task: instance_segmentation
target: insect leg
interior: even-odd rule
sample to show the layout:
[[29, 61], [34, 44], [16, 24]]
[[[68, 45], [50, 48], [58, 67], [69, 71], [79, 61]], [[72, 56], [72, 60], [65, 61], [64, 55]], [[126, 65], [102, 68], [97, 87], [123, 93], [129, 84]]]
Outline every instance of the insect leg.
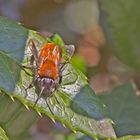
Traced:
[[45, 88], [46, 87], [43, 87], [40, 92], [33, 106], [34, 107], [35, 107], [38, 101], [41, 97]]
[[20, 65], [19, 65], [22, 70], [28, 75], [33, 77], [35, 75], [33, 74], [32, 74], [25, 70], [26, 69], [32, 69], [33, 67], [32, 66]]
[[61, 62], [59, 65], [60, 72], [61, 71], [63, 71], [65, 67], [65, 65], [69, 63], [68, 61], [64, 61], [66, 62]]
[[53, 111], [52, 111], [50, 106], [47, 101], [46, 99], [46, 103], [52, 115], [54, 115]]
[[[43, 87], [40, 92], [39, 95], [34, 104], [33, 107], [35, 107], [38, 101], [41, 97], [45, 88], [46, 87]], [[51, 113], [54, 115], [53, 111], [52, 111], [50, 106], [47, 101], [46, 99], [46, 103]]]
[[31, 51], [33, 55], [35, 63], [36, 63], [36, 66], [40, 65], [39, 64], [39, 58], [37, 49], [35, 44], [33, 40], [34, 39], [30, 39], [28, 43]]

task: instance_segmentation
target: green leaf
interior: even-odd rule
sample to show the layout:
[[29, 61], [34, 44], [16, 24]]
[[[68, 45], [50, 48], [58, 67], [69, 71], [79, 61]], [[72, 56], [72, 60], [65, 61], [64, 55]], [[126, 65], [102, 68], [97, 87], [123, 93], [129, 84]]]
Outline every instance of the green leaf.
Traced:
[[9, 140], [5, 133], [5, 132], [0, 126], [0, 140]]
[[74, 67], [75, 68], [76, 68], [85, 74], [86, 72], [86, 64], [84, 60], [79, 56], [78, 55], [74, 55], [71, 59], [71, 63]]
[[[66, 64], [64, 69], [62, 73], [63, 78], [62, 79], [62, 83], [58, 89], [56, 93], [53, 94], [55, 95], [46, 99], [42, 97], [38, 102], [35, 108], [37, 112], [42, 113], [47, 115], [52, 119], [59, 121], [66, 126], [73, 130], [74, 132], [79, 131], [84, 133], [92, 137], [115, 137], [115, 134], [112, 128], [111, 121], [112, 120], [106, 119], [102, 119], [105, 117], [106, 113], [106, 109], [89, 86], [88, 86], [84, 76], [79, 72], [73, 69], [73, 68], [70, 64]], [[17, 87], [15, 91], [15, 95], [14, 96], [19, 99], [22, 103], [28, 106], [33, 106], [36, 100], [38, 95], [37, 94], [35, 88], [33, 88], [29, 89], [26, 94], [25, 90], [22, 85], [26, 87], [31, 83], [27, 83], [27, 81], [31, 81], [30, 77], [25, 76], [25, 72], [22, 72], [22, 80]], [[49, 108], [49, 106], [51, 108], [51, 112]], [[99, 119], [99, 121], [96, 120]]]
[[[47, 98], [47, 99], [42, 97], [38, 102], [35, 108], [37, 112], [42, 113], [47, 115], [52, 119], [58, 120], [59, 121], [63, 124], [70, 128], [74, 131], [79, 131], [84, 133], [92, 137], [115, 137], [114, 131], [113, 131], [112, 127], [111, 122], [109, 119], [105, 119], [107, 110], [95, 94], [93, 90], [88, 85], [86, 77], [79, 71], [74, 69], [72, 65], [70, 64], [66, 64], [62, 72], [62, 82], [53, 97]], [[32, 78], [22, 71], [21, 79], [17, 87], [16, 86], [15, 94], [14, 96], [19, 99], [22, 103], [28, 106], [33, 106], [37, 98], [38, 94], [36, 88], [32, 88], [28, 90], [26, 94], [25, 89], [31, 83], [32, 79]], [[30, 56], [29, 51], [25, 57], [25, 60], [30, 60]], [[29, 38], [33, 38], [34, 34], [30, 31]], [[41, 40], [36, 38], [37, 42]], [[30, 37], [31, 33], [32, 37]], [[51, 112], [50, 110], [49, 108], [51, 108]], [[41, 46], [36, 46], [39, 47]]]
[[126, 0], [128, 1], [122, 0], [115, 0], [117, 1], [111, 0], [98, 0], [100, 1], [101, 13], [101, 21], [105, 31], [108, 41], [109, 42], [111, 46], [110, 47], [113, 53], [125, 63], [132, 67], [136, 70], [139, 71], [140, 69], [140, 54], [139, 56], [140, 48], [140, 38], [139, 40], [140, 32], [140, 27], [139, 29], [140, 20], [139, 7], [140, 1], [134, 0]]
[[25, 140], [26, 136], [27, 138], [29, 134], [28, 133], [30, 126], [37, 120], [38, 116], [34, 111], [30, 111], [28, 110], [19, 102], [18, 101], [14, 102], [5, 94], [6, 95], [0, 95], [0, 126], [6, 131], [7, 135], [8, 136], [10, 140]]
[[55, 34], [50, 38], [48, 38], [48, 42], [49, 41], [53, 42], [59, 46], [63, 47], [65, 44], [61, 37], [57, 34]]
[[[42, 113], [48, 115], [51, 119], [55, 119], [59, 121], [73, 130], [74, 132], [79, 131], [84, 133], [92, 137], [115, 137], [115, 133], [114, 133], [110, 119], [105, 119], [107, 113], [105, 107], [98, 98], [95, 94], [93, 90], [88, 85], [86, 77], [79, 71], [74, 69], [71, 64], [67, 63], [63, 69], [62, 74], [62, 81], [59, 87], [52, 97], [48, 98], [42, 97], [34, 108], [38, 113]], [[21, 54], [24, 53], [24, 47], [26, 45], [26, 41], [30, 39], [34, 40], [38, 50], [42, 44], [47, 41], [44, 37], [40, 36], [37, 32], [26, 29], [19, 25], [14, 22], [12, 22], [6, 19], [3, 22], [3, 29], [5, 23], [8, 27], [2, 30], [2, 34], [8, 29], [10, 29], [6, 32], [10, 32], [7, 39], [7, 43], [3, 44], [8, 47], [9, 45], [11, 43], [11, 46], [17, 46], [20, 48], [19, 51], [23, 51]], [[21, 56], [15, 51], [13, 52], [10, 47], [8, 55], [3, 51], [4, 58], [2, 57], [4, 62], [8, 62], [10, 63], [2, 63], [0, 71], [2, 71], [0, 75], [4, 76], [2, 83], [4, 83], [2, 87], [0, 84], [0, 89], [12, 92], [17, 81], [19, 73], [19, 68], [17, 63], [23, 59], [16, 56], [17, 55]], [[3, 122], [0, 122], [7, 133], [10, 137], [14, 137], [16, 132], [10, 133], [13, 130], [17, 130], [18, 134], [21, 134], [19, 127], [20, 127], [19, 122], [21, 122], [20, 118], [16, 118], [22, 110], [20, 107], [7, 102], [4, 97], [2, 97], [0, 103], [4, 103], [4, 105], [0, 106], [0, 114], [6, 119], [0, 119]], [[33, 77], [29, 76], [22, 68], [20, 79], [14, 91], [14, 95], [13, 96], [20, 100], [24, 104], [32, 108], [38, 96], [38, 90], [36, 86], [25, 91], [25, 89], [31, 82]], [[28, 46], [25, 51], [25, 56], [23, 62], [26, 65], [29, 61], [32, 55]], [[28, 118], [28, 114], [21, 117], [25, 125], [30, 124], [27, 120]], [[9, 112], [4, 110], [3, 106], [8, 108]], [[7, 86], [8, 82], [11, 83], [12, 84]], [[9, 87], [9, 86], [13, 85], [12, 89]], [[8, 38], [12, 41], [9, 43]], [[12, 37], [16, 35], [16, 39]], [[32, 71], [25, 70], [30, 73]], [[17, 120], [17, 124], [13, 121]], [[7, 123], [2, 123], [6, 120]], [[13, 129], [10, 127], [17, 127]], [[5, 61], [6, 58], [9, 60]], [[17, 78], [14, 82], [15, 77]], [[26, 36], [28, 32], [28, 37]], [[2, 44], [2, 48], [4, 48]], [[5, 79], [9, 81], [5, 81]], [[10, 81], [11, 79], [14, 81]], [[7, 115], [7, 113], [11, 115]], [[26, 118], [26, 122], [24, 121]], [[16, 52], [16, 54], [13, 53]], [[22, 126], [21, 127], [26, 128]]]
[[117, 139], [118, 140], [139, 140], [140, 138], [140, 136], [126, 136], [122, 137]]
[[108, 109], [109, 109], [110, 117], [114, 122], [115, 123], [114, 127], [115, 131], [118, 136], [131, 135], [138, 135], [140, 131], [140, 104], [139, 99], [136, 95], [136, 88], [134, 84], [132, 83], [124, 85], [118, 87], [113, 90], [110, 94], [102, 96], [101, 98], [103, 102], [107, 105]]
[[19, 65], [18, 67], [17, 63], [21, 63], [22, 60], [24, 55], [24, 46], [25, 46], [28, 33], [28, 30], [23, 27], [17, 23], [6, 18], [0, 17], [0, 80], [0, 88], [7, 92], [8, 93], [12, 93], [14, 90], [15, 85], [17, 82], [19, 78], [20, 70]]

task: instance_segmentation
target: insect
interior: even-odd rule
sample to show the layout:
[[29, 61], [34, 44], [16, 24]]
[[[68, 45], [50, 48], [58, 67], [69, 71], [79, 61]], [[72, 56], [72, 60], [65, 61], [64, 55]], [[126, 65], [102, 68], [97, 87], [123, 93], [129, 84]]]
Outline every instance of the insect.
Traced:
[[72, 56], [74, 52], [75, 48], [74, 45], [66, 45], [64, 46], [66, 50], [66, 55], [69, 57], [65, 57], [65, 61], [63, 58], [63, 53], [64, 53], [61, 47], [53, 42], [48, 42], [42, 45], [40, 52], [37, 49], [33, 39], [32, 39], [30, 40], [29, 41], [29, 46], [32, 54], [31, 65], [34, 75], [32, 83], [26, 89], [30, 88], [34, 85], [37, 84], [40, 90], [38, 97], [35, 102], [34, 105], [35, 106], [38, 101], [44, 94], [48, 96], [46, 97], [52, 96], [53, 94], [57, 89], [59, 85], [60, 83], [61, 85], [62, 75], [62, 69]]

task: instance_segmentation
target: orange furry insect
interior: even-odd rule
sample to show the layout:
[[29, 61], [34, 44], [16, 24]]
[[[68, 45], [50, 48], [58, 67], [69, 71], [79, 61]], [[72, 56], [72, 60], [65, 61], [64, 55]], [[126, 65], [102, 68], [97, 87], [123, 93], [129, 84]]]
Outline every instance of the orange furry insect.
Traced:
[[[42, 95], [47, 95], [47, 97], [51, 96], [56, 91], [58, 87], [61, 82], [62, 76], [62, 69], [66, 62], [68, 62], [68, 60], [63, 60], [62, 55], [63, 53], [62, 48], [53, 42], [48, 42], [42, 45], [41, 48], [40, 53], [37, 49], [35, 45], [34, 40], [30, 40], [29, 42], [29, 46], [33, 57], [32, 67], [34, 75], [33, 80], [33, 81], [26, 89], [30, 88], [35, 84], [37, 84], [40, 89], [40, 92], [37, 99], [36, 100], [34, 105], [34, 107]], [[66, 48], [66, 52], [69, 57], [66, 58], [71, 58], [72, 54], [73, 55], [75, 48], [73, 45], [65, 45], [64, 47]]]

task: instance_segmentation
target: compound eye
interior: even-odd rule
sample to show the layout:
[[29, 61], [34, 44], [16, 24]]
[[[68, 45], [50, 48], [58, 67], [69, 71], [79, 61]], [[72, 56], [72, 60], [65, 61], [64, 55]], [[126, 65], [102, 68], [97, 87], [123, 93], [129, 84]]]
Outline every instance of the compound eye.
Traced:
[[73, 55], [75, 51], [75, 46], [73, 45], [65, 45], [66, 51], [69, 57], [71, 58]]

